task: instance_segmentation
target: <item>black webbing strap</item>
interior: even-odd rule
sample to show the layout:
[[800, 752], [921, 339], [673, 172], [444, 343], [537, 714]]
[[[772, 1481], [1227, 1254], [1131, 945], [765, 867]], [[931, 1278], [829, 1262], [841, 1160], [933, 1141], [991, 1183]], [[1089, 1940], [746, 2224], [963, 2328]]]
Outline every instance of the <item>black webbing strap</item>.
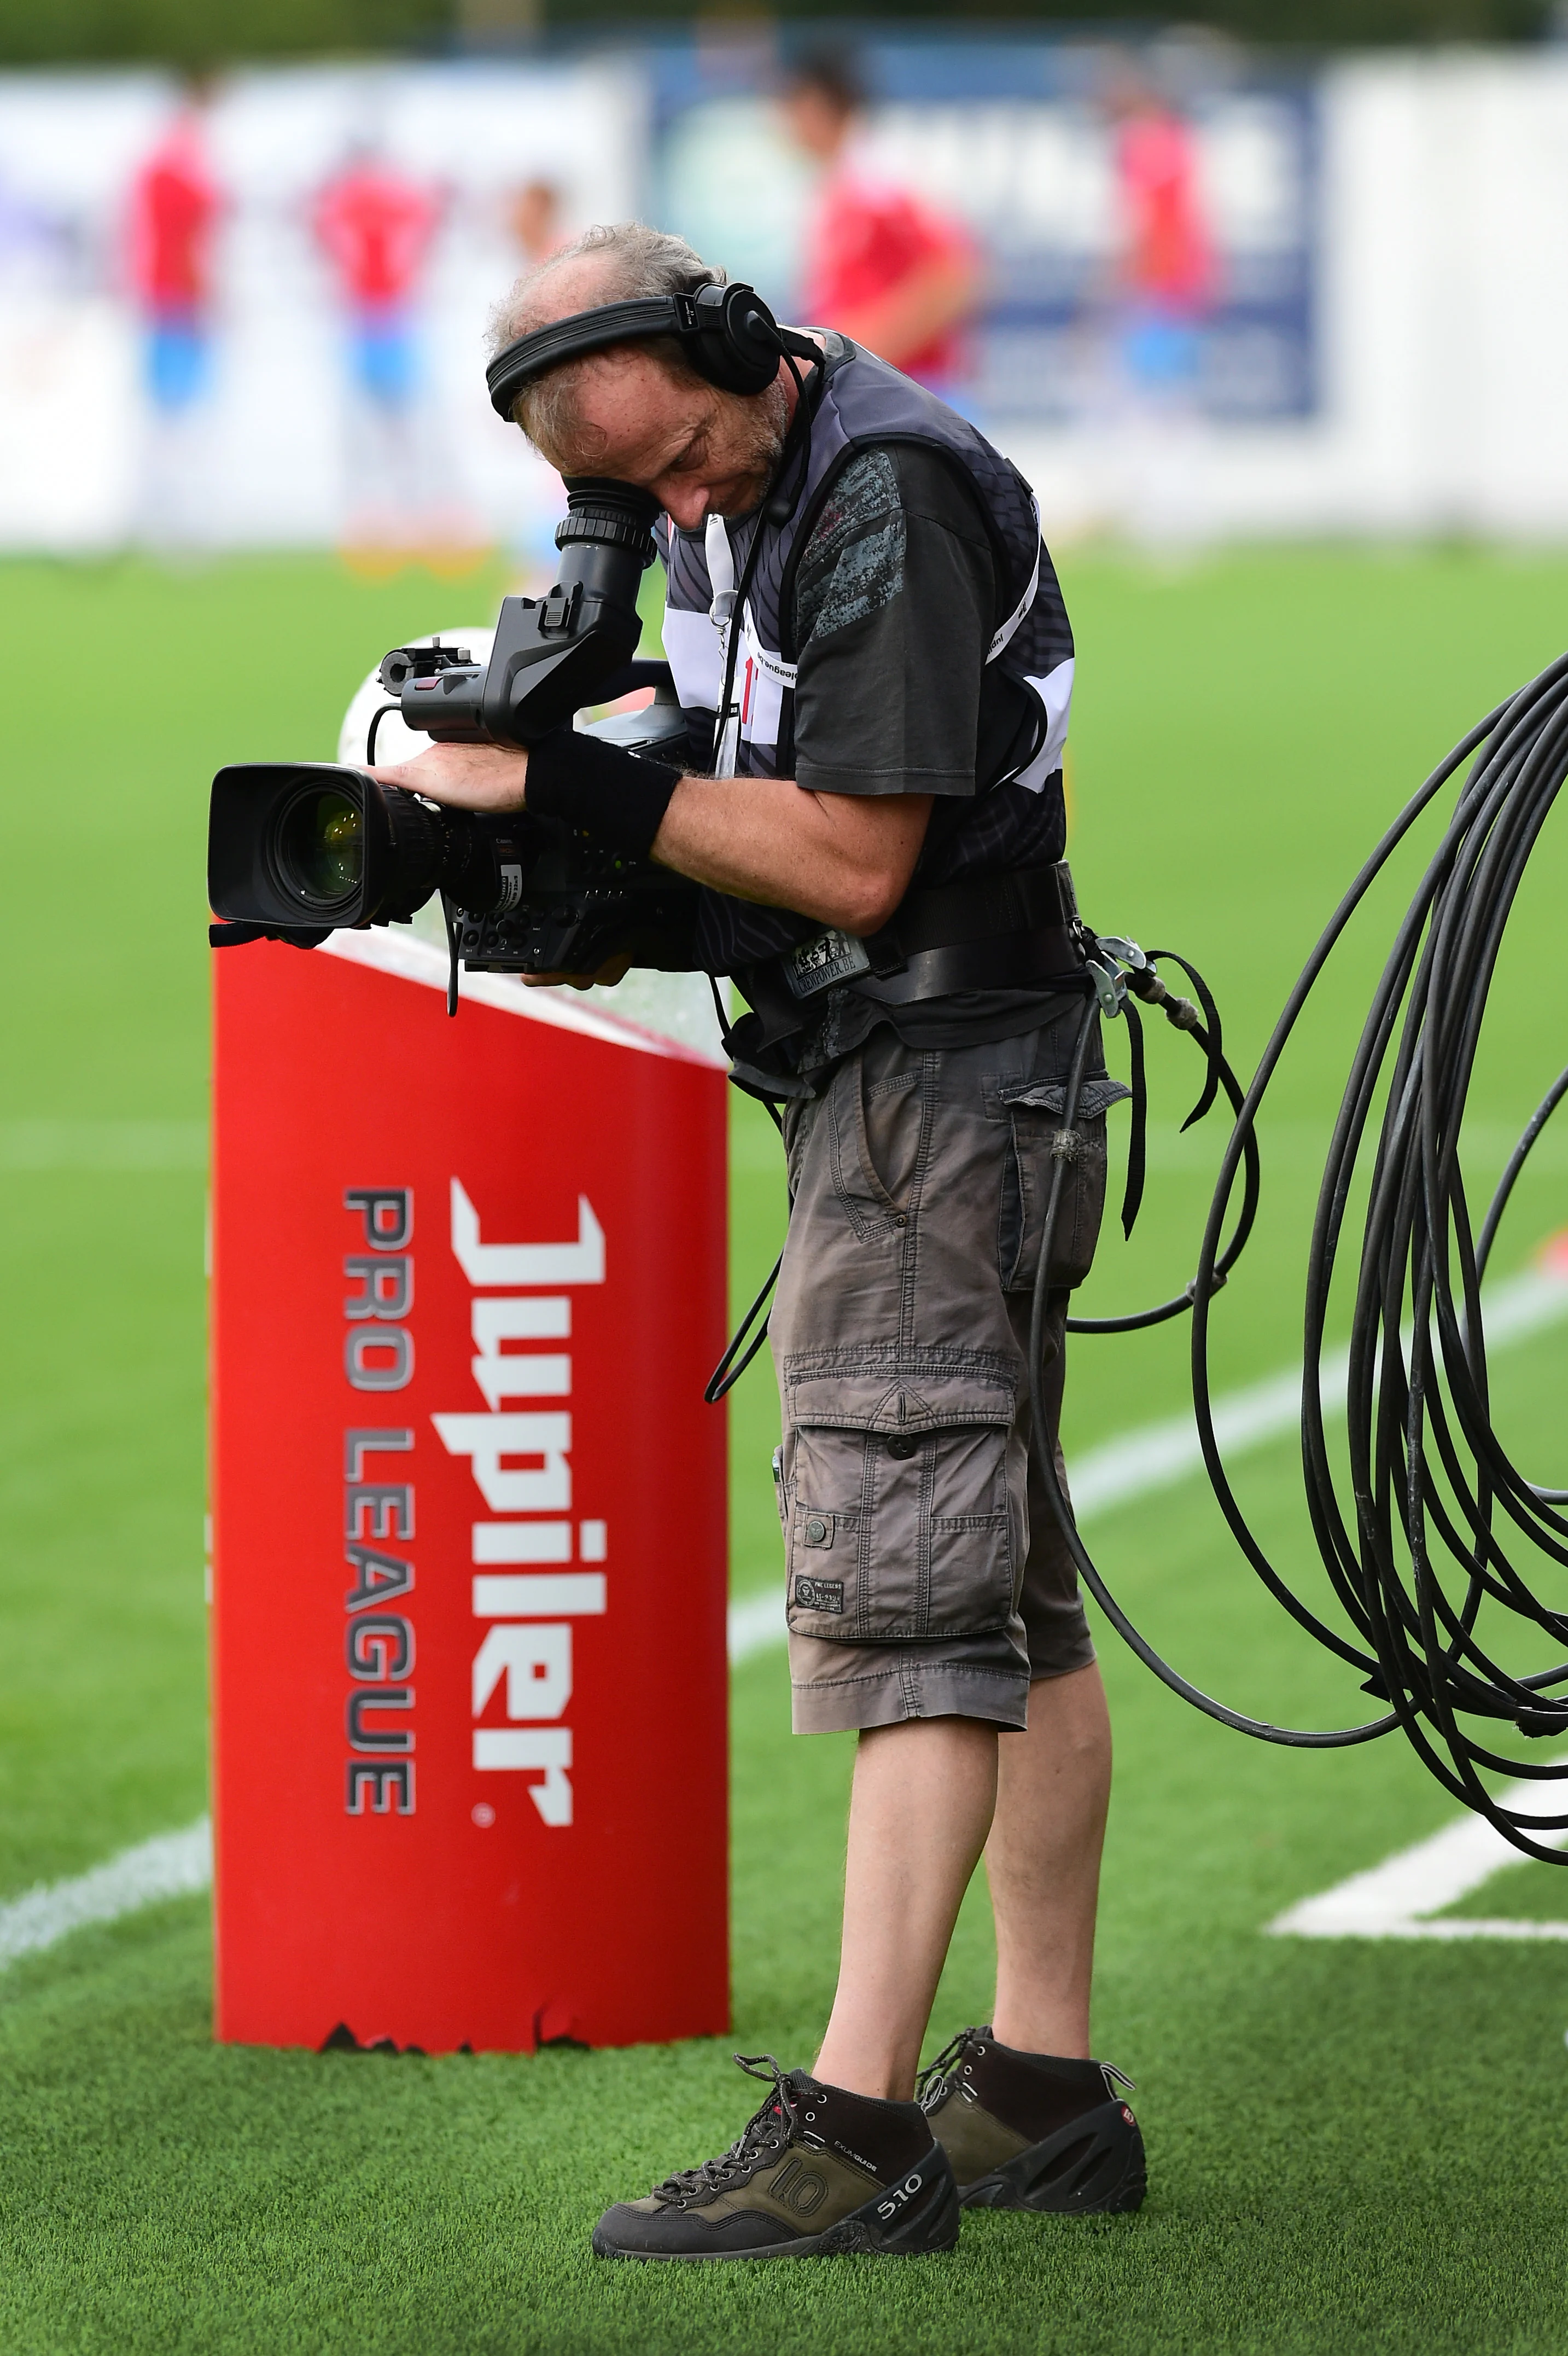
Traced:
[[1075, 937], [1059, 927], [940, 946], [912, 953], [899, 972], [860, 975], [847, 986], [855, 993], [880, 1004], [905, 1005], [970, 991], [1034, 989], [1083, 991], [1093, 985]]
[[1144, 1194], [1147, 1162], [1147, 1108], [1144, 1035], [1141, 1017], [1131, 995], [1124, 996], [1122, 1009], [1128, 1029], [1132, 1106], [1126, 1171], [1121, 1215], [1125, 1239], [1130, 1239]]
[[1146, 953], [1151, 965], [1164, 959], [1177, 965], [1188, 978], [1201, 1010], [1207, 1033], [1206, 1048], [1208, 1066], [1205, 1085], [1196, 1103], [1182, 1124], [1182, 1133], [1204, 1117], [1215, 1103], [1224, 1064], [1221, 1019], [1217, 1004], [1201, 974], [1184, 958], [1173, 951], [1159, 949]]

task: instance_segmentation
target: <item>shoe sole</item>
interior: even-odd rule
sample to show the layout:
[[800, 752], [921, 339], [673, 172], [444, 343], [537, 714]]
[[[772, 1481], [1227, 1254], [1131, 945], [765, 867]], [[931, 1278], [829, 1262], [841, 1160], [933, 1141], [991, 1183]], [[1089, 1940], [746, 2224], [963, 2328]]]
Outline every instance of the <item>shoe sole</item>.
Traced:
[[1029, 2211], [1038, 2213], [1082, 2215], [1129, 2213], [1141, 2206], [1147, 2191], [1147, 2164], [1142, 2136], [1131, 2111], [1121, 2103], [1103, 2105], [958, 2190], [962, 2207]]
[[867, 2254], [910, 2256], [947, 2252], [957, 2244], [961, 2223], [960, 2196], [944, 2149], [935, 2146], [899, 2181], [819, 2233], [784, 2244], [707, 2251], [664, 2251], [624, 2247], [602, 2236], [602, 2227], [596, 2227], [591, 2241], [594, 2254], [603, 2257], [658, 2263], [713, 2263]]

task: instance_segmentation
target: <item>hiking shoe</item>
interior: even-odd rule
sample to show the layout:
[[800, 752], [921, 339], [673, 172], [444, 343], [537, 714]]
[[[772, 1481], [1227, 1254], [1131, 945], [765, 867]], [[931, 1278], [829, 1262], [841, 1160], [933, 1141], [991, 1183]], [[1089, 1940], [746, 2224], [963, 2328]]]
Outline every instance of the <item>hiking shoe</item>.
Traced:
[[920, 2077], [921, 2104], [952, 2165], [962, 2205], [1070, 2214], [1117, 2213], [1137, 2210], [1146, 2195], [1147, 2175], [1143, 2141], [1134, 2114], [1116, 2094], [1115, 2082], [1134, 2091], [1133, 2082], [1107, 2063], [1028, 2053], [997, 2044], [988, 2028], [970, 2028], [957, 2035]]
[[772, 2056], [735, 2057], [747, 2074], [772, 2083], [772, 2090], [736, 2143], [720, 2157], [667, 2179], [645, 2199], [615, 2204], [592, 2232], [592, 2248], [602, 2256], [653, 2260], [796, 2257], [862, 2252], [905, 2255], [952, 2249], [958, 2238], [961, 2213], [951, 2166], [918, 2104], [875, 2100], [816, 2082], [803, 2071], [783, 2072]]

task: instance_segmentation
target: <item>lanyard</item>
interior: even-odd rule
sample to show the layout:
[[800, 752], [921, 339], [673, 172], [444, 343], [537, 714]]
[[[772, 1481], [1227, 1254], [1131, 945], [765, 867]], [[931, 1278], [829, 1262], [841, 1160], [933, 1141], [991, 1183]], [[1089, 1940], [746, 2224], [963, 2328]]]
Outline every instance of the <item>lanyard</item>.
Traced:
[[[712, 773], [718, 777], [732, 777], [737, 773], [741, 713], [734, 697], [735, 659], [733, 645], [738, 601], [734, 556], [724, 518], [709, 514], [705, 523], [705, 555], [711, 592], [709, 616], [720, 635], [720, 702], [717, 716]], [[752, 553], [760, 540], [760, 519]]]
[[[752, 539], [740, 579], [737, 584], [733, 551], [724, 518], [709, 514], [705, 522], [705, 555], [711, 590], [710, 618], [720, 632], [721, 691], [716, 716], [713, 774], [720, 778], [737, 775], [742, 712], [735, 697], [736, 661], [741, 636], [734, 626], [742, 614], [762, 549], [764, 528], [769, 521], [787, 521], [805, 487], [812, 420], [824, 380], [819, 369], [811, 402], [787, 351], [784, 355], [796, 386], [796, 402], [776, 471], [756, 519]], [[805, 454], [800, 479], [792, 496], [782, 498], [780, 489], [798, 441]]]

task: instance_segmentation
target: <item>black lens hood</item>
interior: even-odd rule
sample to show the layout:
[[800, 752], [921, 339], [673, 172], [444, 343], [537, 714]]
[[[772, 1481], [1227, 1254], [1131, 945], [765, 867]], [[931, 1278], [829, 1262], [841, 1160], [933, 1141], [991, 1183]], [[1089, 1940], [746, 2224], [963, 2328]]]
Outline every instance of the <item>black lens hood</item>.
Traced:
[[[360, 768], [328, 763], [235, 765], [219, 771], [214, 781], [209, 812], [208, 901], [214, 915], [228, 920], [268, 926], [352, 926], [411, 915], [437, 888], [445, 848], [445, 820], [417, 796], [382, 784]], [[328, 903], [306, 895], [290, 876], [279, 841], [290, 813], [305, 795], [335, 787], [360, 809], [364, 830], [364, 862], [357, 887]]]

